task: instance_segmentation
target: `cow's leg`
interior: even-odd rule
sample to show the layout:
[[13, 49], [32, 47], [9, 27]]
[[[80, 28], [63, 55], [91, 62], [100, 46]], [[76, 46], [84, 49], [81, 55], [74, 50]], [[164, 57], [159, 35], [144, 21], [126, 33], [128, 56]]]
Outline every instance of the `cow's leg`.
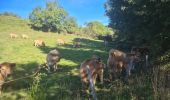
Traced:
[[94, 77], [92, 78], [94, 86], [96, 83], [96, 82], [98, 75], [97, 74], [92, 76]]
[[82, 100], [86, 100], [85, 99], [88, 95], [88, 90], [89, 84], [86, 83], [82, 81]]
[[48, 63], [47, 66], [47, 70], [49, 74], [51, 71], [51, 67]]
[[2, 84], [0, 82], [0, 96], [2, 93]]
[[102, 85], [103, 83], [103, 70], [102, 70], [99, 75], [100, 81]]
[[113, 79], [113, 69], [111, 68], [109, 68], [109, 80], [112, 81]]
[[128, 77], [130, 76], [131, 66], [132, 68], [131, 64], [126, 64], [128, 65], [124, 68], [126, 68], [126, 72], [124, 80], [127, 84], [128, 82]]
[[58, 70], [57, 69], [57, 64], [54, 64], [54, 71]]

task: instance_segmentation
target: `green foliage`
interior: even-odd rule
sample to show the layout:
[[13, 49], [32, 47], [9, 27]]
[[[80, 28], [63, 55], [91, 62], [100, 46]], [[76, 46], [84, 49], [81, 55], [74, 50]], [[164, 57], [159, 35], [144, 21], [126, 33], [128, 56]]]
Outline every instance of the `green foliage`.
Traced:
[[67, 17], [69, 18], [65, 19], [64, 23], [64, 27], [68, 34], [69, 33], [71, 34], [77, 32], [78, 30], [78, 26], [75, 19], [72, 17]]
[[33, 10], [29, 17], [31, 24], [33, 28], [45, 31], [52, 31], [61, 32], [64, 28], [63, 23], [64, 25], [65, 18], [69, 16], [68, 15], [66, 11], [55, 2], [47, 2], [46, 7], [44, 10], [42, 7], [37, 7], [34, 9]]
[[149, 45], [158, 53], [162, 53], [170, 48], [167, 43], [169, 43], [170, 39], [169, 32], [170, 32], [169, 28], [170, 24], [170, 17], [169, 19], [170, 13], [169, 14], [170, 4], [169, 6], [170, 2], [169, 0], [162, 0], [158, 2], [159, 1], [153, 0], [107, 0], [106, 4], [105, 5], [106, 11], [106, 15], [109, 17], [110, 21], [110, 25], [112, 28], [117, 30], [117, 34], [118, 36], [117, 40], [123, 40], [124, 42], [125, 43], [130, 42], [132, 47], [132, 45]]
[[97, 21], [93, 21], [88, 23], [87, 23], [85, 27], [83, 29], [83, 33], [89, 35], [93, 37], [102, 36], [106, 35], [113, 34], [113, 33], [112, 29], [105, 26], [101, 23]]
[[105, 3], [106, 15], [109, 17], [110, 21], [109, 25], [114, 29], [116, 29], [117, 36], [116, 40], [123, 43], [119, 46], [121, 47], [124, 45], [129, 45], [130, 49], [133, 46], [149, 46], [150, 51], [150, 55], [153, 55], [149, 57], [152, 61], [151, 67], [154, 68], [149, 72], [153, 75], [151, 79], [152, 80], [152, 84], [154, 95], [154, 100], [159, 99], [165, 100], [170, 97], [169, 96], [170, 92], [167, 92], [167, 89], [165, 88], [166, 80], [169, 80], [165, 78], [166, 74], [165, 73], [169, 71], [169, 56], [170, 44], [169, 46], [170, 38], [170, 11], [169, 13], [170, 5], [170, 1], [168, 0], [115, 0], [107, 0], [106, 5]]
[[44, 83], [43, 85], [39, 83], [41, 82], [41, 80], [46, 76], [48, 76], [44, 73], [40, 73], [34, 77], [33, 82], [30, 88], [29, 89], [29, 93], [30, 97], [29, 95], [29, 100], [45, 100], [47, 99], [46, 95], [47, 96], [46, 90], [47, 88]]

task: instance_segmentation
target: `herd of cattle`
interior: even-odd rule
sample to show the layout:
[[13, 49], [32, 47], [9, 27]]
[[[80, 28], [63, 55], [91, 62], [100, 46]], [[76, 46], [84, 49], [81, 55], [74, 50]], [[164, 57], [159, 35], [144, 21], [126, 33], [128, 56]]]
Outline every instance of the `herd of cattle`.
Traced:
[[[135, 67], [136, 63], [143, 61], [145, 62], [145, 66], [148, 67], [148, 59], [149, 49], [146, 47], [133, 47], [130, 53], [126, 53], [122, 51], [115, 49], [111, 49], [108, 53], [107, 68], [106, 65], [102, 60], [101, 58], [96, 55], [93, 55], [92, 58], [86, 60], [81, 63], [80, 68], [80, 76], [82, 84], [83, 90], [85, 90], [87, 89], [89, 85], [93, 84], [95, 85], [97, 77], [99, 78], [102, 84], [103, 84], [103, 73], [106, 72], [105, 69], [108, 69], [109, 79], [111, 81], [117, 78], [117, 76], [124, 72], [124, 81], [127, 82], [128, 82], [128, 77], [130, 76], [131, 72]], [[60, 61], [61, 55], [57, 49], [56, 49], [49, 51], [49, 52], [46, 57], [46, 63], [39, 66], [38, 69], [44, 68], [50, 72], [51, 70], [56, 71], [57, 69], [57, 63]], [[15, 65], [15, 63], [14, 63], [5, 62], [0, 64], [0, 88], [1, 90], [2, 86], [4, 83], [7, 76], [12, 73], [12, 69]], [[45, 46], [45, 45], [44, 41], [40, 40], [35, 40], [34, 42], [34, 46]], [[77, 40], [79, 41], [75, 43], [74, 42], [73, 47], [80, 47], [80, 40]], [[64, 43], [65, 42], [61, 39], [58, 39], [57, 41], [59, 45], [63, 45]], [[10, 37], [12, 38], [16, 38], [19, 36], [15, 34], [10, 34]], [[28, 39], [28, 36], [23, 34], [21, 38]], [[92, 80], [92, 83], [90, 83], [90, 80]]]
[[[34, 41], [33, 45], [37, 47], [41, 47], [46, 46], [44, 41], [41, 39], [38, 39], [34, 40]], [[75, 48], [80, 48], [80, 39], [76, 39], [78, 40], [74, 41], [73, 46]], [[64, 45], [65, 43], [66, 42], [62, 39], [61, 38], [57, 39], [57, 44], [60, 45]], [[17, 38], [20, 36], [14, 33], [11, 33], [10, 36], [11, 39]], [[24, 34], [23, 35], [22, 33], [21, 38], [26, 39], [30, 38], [29, 37], [28, 35]]]

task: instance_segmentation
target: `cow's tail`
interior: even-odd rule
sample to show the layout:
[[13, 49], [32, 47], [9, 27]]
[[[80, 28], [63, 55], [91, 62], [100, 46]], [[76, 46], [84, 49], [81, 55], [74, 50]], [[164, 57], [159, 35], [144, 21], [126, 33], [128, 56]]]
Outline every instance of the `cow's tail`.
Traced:
[[90, 86], [91, 92], [92, 95], [94, 100], [98, 100], [97, 99], [95, 88], [94, 83], [92, 79], [92, 74], [90, 70], [89, 65], [87, 65], [86, 68], [87, 73], [89, 82], [90, 82]]

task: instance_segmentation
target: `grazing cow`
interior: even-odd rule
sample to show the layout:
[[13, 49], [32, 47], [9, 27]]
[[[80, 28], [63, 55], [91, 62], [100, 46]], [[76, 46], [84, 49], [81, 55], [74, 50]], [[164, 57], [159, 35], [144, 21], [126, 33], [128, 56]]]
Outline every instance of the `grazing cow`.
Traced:
[[94, 86], [96, 82], [96, 78], [99, 77], [102, 85], [103, 83], [103, 70], [105, 67], [105, 66], [102, 62], [101, 58], [97, 57], [98, 56], [94, 56], [90, 59], [86, 60], [82, 63], [81, 62], [80, 70], [80, 74], [83, 90], [84, 91], [88, 88], [89, 84], [92, 92], [93, 92], [92, 95], [94, 95], [95, 91]]
[[11, 33], [10, 36], [10, 38], [17, 38], [19, 36], [17, 34]]
[[38, 46], [37, 47], [41, 46], [45, 46], [45, 42], [42, 40], [34, 40], [34, 46]]
[[[149, 48], [147, 47], [132, 47], [131, 52], [132, 53], [134, 53], [139, 56], [142, 60], [140, 60], [145, 62], [145, 67], [144, 65], [146, 71], [149, 65], [148, 58], [149, 60]], [[133, 70], [135, 66], [134, 64], [133, 68]]]
[[29, 38], [28, 35], [24, 34], [21, 35], [23, 39], [28, 39]]
[[60, 60], [60, 54], [58, 50], [54, 49], [55, 50], [51, 50], [47, 55], [46, 59], [46, 63], [48, 67], [48, 71], [52, 70], [51, 69], [52, 67], [55, 72], [57, 69], [57, 62], [61, 61]]
[[4, 84], [5, 80], [6, 79], [8, 75], [12, 74], [12, 71], [13, 67], [17, 64], [13, 63], [6, 62], [2, 63], [0, 65], [0, 94], [2, 90], [2, 85]]
[[65, 43], [66, 42], [62, 39], [57, 39], [58, 46], [59, 45], [64, 45]]
[[80, 48], [80, 44], [81, 40], [79, 39], [78, 39], [73, 43], [73, 47], [76, 48]]
[[109, 52], [109, 57], [107, 61], [107, 64], [109, 72], [109, 77], [111, 81], [113, 77], [116, 78], [118, 72], [119, 73], [123, 73], [121, 72], [125, 71], [125, 78], [124, 76], [125, 82], [128, 82], [128, 77], [130, 74], [130, 72], [132, 68], [134, 62], [139, 60], [139, 58], [135, 55], [137, 54], [129, 53], [125, 53], [121, 51], [115, 49], [111, 49]]

